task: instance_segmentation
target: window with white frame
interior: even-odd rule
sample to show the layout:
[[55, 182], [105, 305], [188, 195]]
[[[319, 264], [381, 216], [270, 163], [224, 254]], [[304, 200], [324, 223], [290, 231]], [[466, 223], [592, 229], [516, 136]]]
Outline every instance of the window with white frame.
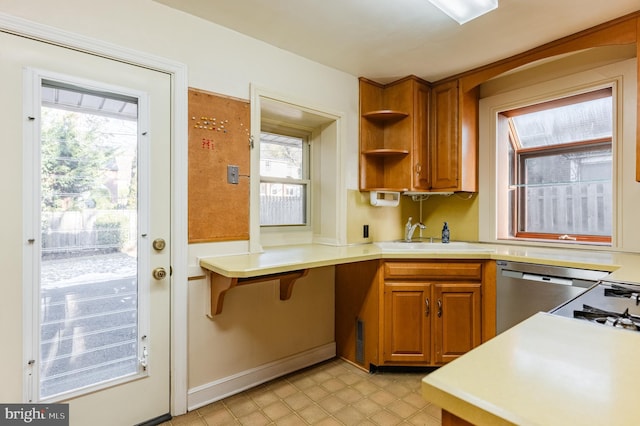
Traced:
[[613, 214], [613, 108], [612, 87], [607, 87], [576, 95], [502, 112], [498, 116], [499, 122], [498, 143], [504, 145], [498, 160], [508, 166], [500, 168], [507, 175], [500, 178], [508, 184], [502, 186], [507, 193], [502, 198], [504, 207], [508, 209], [509, 238], [588, 243], [611, 243]]
[[309, 222], [310, 181], [309, 176], [309, 135], [295, 129], [285, 132], [281, 131], [275, 132], [262, 131], [260, 137], [260, 225], [264, 227], [283, 226], [307, 226]]

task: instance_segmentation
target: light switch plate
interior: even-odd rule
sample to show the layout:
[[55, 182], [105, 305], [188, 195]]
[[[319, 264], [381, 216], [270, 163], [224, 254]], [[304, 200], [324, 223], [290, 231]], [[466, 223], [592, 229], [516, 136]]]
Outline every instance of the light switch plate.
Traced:
[[238, 184], [239, 178], [239, 166], [229, 165], [227, 167], [227, 182], [230, 184]]

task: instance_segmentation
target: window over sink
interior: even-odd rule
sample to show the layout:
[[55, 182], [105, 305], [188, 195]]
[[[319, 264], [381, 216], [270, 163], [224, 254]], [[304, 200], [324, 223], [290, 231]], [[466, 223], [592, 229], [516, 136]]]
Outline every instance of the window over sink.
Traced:
[[537, 240], [602, 244], [611, 244], [613, 216], [613, 154], [614, 114], [612, 90], [610, 86], [596, 88], [573, 95], [550, 99], [498, 113], [497, 139], [498, 147], [498, 161], [500, 165], [499, 208], [509, 212], [504, 218], [507, 238]]

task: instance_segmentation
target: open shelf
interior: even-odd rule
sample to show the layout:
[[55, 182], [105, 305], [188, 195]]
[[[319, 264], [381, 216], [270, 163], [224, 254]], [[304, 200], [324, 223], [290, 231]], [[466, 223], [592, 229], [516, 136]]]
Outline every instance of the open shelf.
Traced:
[[383, 157], [392, 156], [403, 156], [409, 154], [409, 150], [403, 149], [393, 149], [383, 148], [381, 149], [371, 149], [362, 151], [362, 155]]
[[385, 85], [360, 77], [359, 162], [359, 190], [364, 191], [377, 190], [399, 192], [415, 189], [414, 176], [417, 164], [426, 164], [426, 154], [429, 87], [429, 83], [414, 76], [410, 76]]
[[408, 117], [410, 113], [400, 111], [392, 110], [377, 110], [368, 112], [362, 114], [362, 118], [363, 117], [370, 120], [381, 121], [388, 121], [399, 120]]

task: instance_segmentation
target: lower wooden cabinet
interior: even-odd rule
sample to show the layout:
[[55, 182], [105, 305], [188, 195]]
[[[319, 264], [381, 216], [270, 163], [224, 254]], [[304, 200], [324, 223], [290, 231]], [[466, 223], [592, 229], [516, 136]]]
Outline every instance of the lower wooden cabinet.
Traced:
[[431, 306], [433, 300], [431, 284], [425, 283], [384, 282], [384, 291], [382, 341], [383, 350], [382, 363], [418, 364], [428, 364], [431, 360], [432, 323]]
[[429, 260], [391, 260], [342, 265], [336, 267], [336, 338], [338, 355], [367, 369], [377, 366], [437, 366], [452, 361], [495, 335], [495, 278], [495, 262], [486, 260]]
[[443, 364], [451, 361], [481, 344], [481, 283], [440, 283], [434, 285], [434, 298], [436, 305], [436, 311], [434, 317], [434, 360], [436, 364]]
[[481, 308], [480, 283], [442, 283], [434, 284], [426, 282], [384, 282], [384, 292], [382, 340], [383, 350], [382, 364], [443, 364], [456, 358], [481, 344]]

